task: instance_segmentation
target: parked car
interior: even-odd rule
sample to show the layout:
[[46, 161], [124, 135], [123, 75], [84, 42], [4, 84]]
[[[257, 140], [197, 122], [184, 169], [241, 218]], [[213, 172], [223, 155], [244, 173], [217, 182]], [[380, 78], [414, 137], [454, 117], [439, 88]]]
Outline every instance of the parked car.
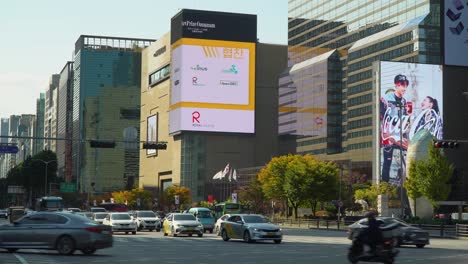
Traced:
[[160, 219], [154, 212], [150, 211], [136, 211], [133, 213], [133, 217], [136, 222], [138, 227], [138, 231], [145, 229], [150, 231], [150, 232], [156, 229], [157, 232], [160, 232], [161, 228], [161, 221]]
[[3, 218], [7, 219], [8, 217], [8, 211], [5, 209], [0, 209], [0, 218]]
[[224, 241], [227, 241], [231, 239], [243, 239], [244, 241], [249, 243], [261, 240], [273, 240], [277, 244], [281, 243], [283, 234], [281, 229], [276, 225], [271, 223], [265, 216], [253, 214], [234, 214], [221, 224], [221, 235]]
[[216, 221], [214, 230], [217, 235], [219, 236], [221, 235], [220, 230], [221, 224], [227, 220], [231, 215], [232, 214], [226, 214], [222, 216]]
[[175, 237], [182, 234], [188, 234], [186, 235], [191, 236], [196, 233], [198, 237], [202, 237], [204, 232], [203, 225], [197, 220], [193, 214], [185, 213], [173, 213], [168, 215], [164, 221], [163, 225], [164, 233], [164, 237], [170, 234]]
[[93, 220], [98, 223], [103, 224], [103, 221], [108, 214], [107, 212], [103, 213], [104, 212], [98, 212], [93, 214]]
[[12, 224], [0, 226], [0, 248], [6, 249], [11, 253], [15, 252], [19, 249], [41, 249], [58, 250], [60, 254], [67, 255], [73, 254], [75, 250], [80, 250], [85, 254], [92, 254], [98, 249], [112, 247], [113, 241], [110, 227], [98, 224], [80, 216], [66, 212], [40, 212], [25, 216], [17, 220]]
[[112, 232], [125, 232], [127, 235], [130, 231], [134, 236], [137, 232], [137, 226], [135, 220], [127, 213], [108, 213], [108, 215], [104, 218], [103, 223], [105, 225], [111, 226], [112, 228]]
[[[430, 245], [429, 232], [417, 227], [412, 226], [403, 221], [402, 220], [390, 217], [377, 217], [377, 221], [378, 220], [382, 221], [384, 226], [394, 224], [398, 224], [398, 228], [395, 229], [393, 236], [397, 238], [396, 242], [398, 246], [403, 245], [415, 245], [419, 248], [424, 248], [428, 243]], [[352, 240], [358, 236], [360, 232], [361, 232], [368, 227], [368, 219], [364, 218], [348, 226], [348, 239]]]

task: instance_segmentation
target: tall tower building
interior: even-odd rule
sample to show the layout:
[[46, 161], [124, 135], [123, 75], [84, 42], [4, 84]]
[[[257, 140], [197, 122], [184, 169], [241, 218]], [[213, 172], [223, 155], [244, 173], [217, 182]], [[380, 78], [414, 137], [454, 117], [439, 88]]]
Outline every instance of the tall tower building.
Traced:
[[[44, 129], [44, 138], [57, 138], [57, 121], [58, 99], [58, 90], [60, 75], [58, 74], [53, 74], [49, 80], [49, 86], [46, 92], [45, 97], [45, 106]], [[44, 144], [44, 148], [56, 152], [56, 140], [45, 139]]]
[[[0, 178], [5, 178], [8, 171], [7, 169], [6, 154], [0, 154]], [[9, 134], [9, 119], [7, 118], [1, 118], [0, 121], [0, 135], [3, 136], [8, 136]], [[8, 138], [2, 138], [4, 137], [0, 138], [0, 144], [7, 144], [8, 142]]]
[[42, 151], [44, 148], [44, 128], [45, 106], [45, 93], [40, 93], [39, 97], [36, 101], [36, 117], [34, 133], [36, 138], [34, 139], [33, 146], [33, 155], [38, 153]]
[[372, 177], [373, 143], [373, 135], [375, 131], [372, 120], [373, 110], [373, 61], [390, 61], [441, 64], [440, 27], [440, 1], [425, 0], [389, 1], [364, 1], [358, 0], [340, 1], [297, 0], [288, 2], [288, 18], [289, 68], [284, 71], [280, 81], [279, 114], [279, 131], [284, 152], [293, 152], [301, 154], [311, 153], [324, 160], [333, 160], [342, 164], [346, 170]]
[[141, 62], [141, 50], [151, 44], [155, 40], [81, 35], [75, 44], [73, 95], [73, 139], [117, 140], [116, 147], [111, 149], [97, 148], [91, 148], [88, 141], [73, 141], [72, 152], [72, 159], [76, 162], [74, 174], [79, 176], [80, 190], [84, 192], [94, 191], [98, 192], [120, 190], [124, 188], [124, 179], [130, 177], [138, 180], [138, 172], [139, 148], [138, 144], [123, 144], [123, 141], [137, 141], [140, 125], [140, 84]]
[[74, 178], [76, 181], [76, 177], [72, 176], [72, 129], [73, 121], [72, 123], [73, 113], [73, 62], [67, 62], [60, 73], [60, 78], [58, 90], [59, 95], [58, 100], [57, 133], [57, 137], [61, 139], [57, 141], [57, 149], [58, 177], [62, 177], [67, 182], [71, 182]]

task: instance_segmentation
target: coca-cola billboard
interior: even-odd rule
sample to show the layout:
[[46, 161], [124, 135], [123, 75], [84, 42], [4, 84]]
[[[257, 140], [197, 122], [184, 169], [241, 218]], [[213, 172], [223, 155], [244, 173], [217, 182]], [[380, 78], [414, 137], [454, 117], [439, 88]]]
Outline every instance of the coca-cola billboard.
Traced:
[[379, 70], [380, 74], [378, 94], [379, 138], [379, 162], [380, 180], [400, 185], [402, 177], [406, 178], [406, 155], [412, 146], [416, 146], [419, 139], [418, 134], [428, 130], [432, 136], [441, 140], [443, 136], [442, 126], [443, 128], [442, 66], [435, 65], [395, 62], [381, 62]]

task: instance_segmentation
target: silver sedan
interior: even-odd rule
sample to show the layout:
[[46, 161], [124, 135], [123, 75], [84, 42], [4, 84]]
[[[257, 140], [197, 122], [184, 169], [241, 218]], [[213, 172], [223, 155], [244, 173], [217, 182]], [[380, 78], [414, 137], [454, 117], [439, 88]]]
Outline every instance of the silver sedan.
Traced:
[[98, 249], [112, 247], [113, 241], [110, 227], [98, 224], [84, 217], [66, 212], [39, 212], [34, 214], [25, 216], [17, 220], [12, 224], [0, 226], [0, 248], [6, 249], [11, 253], [15, 252], [19, 249], [41, 249], [58, 250], [59, 254], [68, 255], [73, 254], [75, 250], [80, 250], [85, 254], [92, 254]]
[[282, 232], [280, 228], [276, 225], [272, 224], [267, 218], [261, 215], [247, 214], [234, 214], [225, 221], [221, 223], [221, 235], [224, 241], [227, 241], [232, 238], [235, 239], [242, 239], [246, 242], [251, 243], [260, 240], [273, 240], [277, 244], [281, 243], [282, 239]]

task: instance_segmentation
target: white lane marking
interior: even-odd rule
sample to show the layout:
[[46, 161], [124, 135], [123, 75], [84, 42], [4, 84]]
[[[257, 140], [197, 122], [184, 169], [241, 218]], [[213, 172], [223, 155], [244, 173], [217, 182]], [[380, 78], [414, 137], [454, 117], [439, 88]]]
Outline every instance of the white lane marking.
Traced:
[[12, 254], [22, 263], [20, 264], [29, 264], [24, 258], [19, 255], [16, 254]]

